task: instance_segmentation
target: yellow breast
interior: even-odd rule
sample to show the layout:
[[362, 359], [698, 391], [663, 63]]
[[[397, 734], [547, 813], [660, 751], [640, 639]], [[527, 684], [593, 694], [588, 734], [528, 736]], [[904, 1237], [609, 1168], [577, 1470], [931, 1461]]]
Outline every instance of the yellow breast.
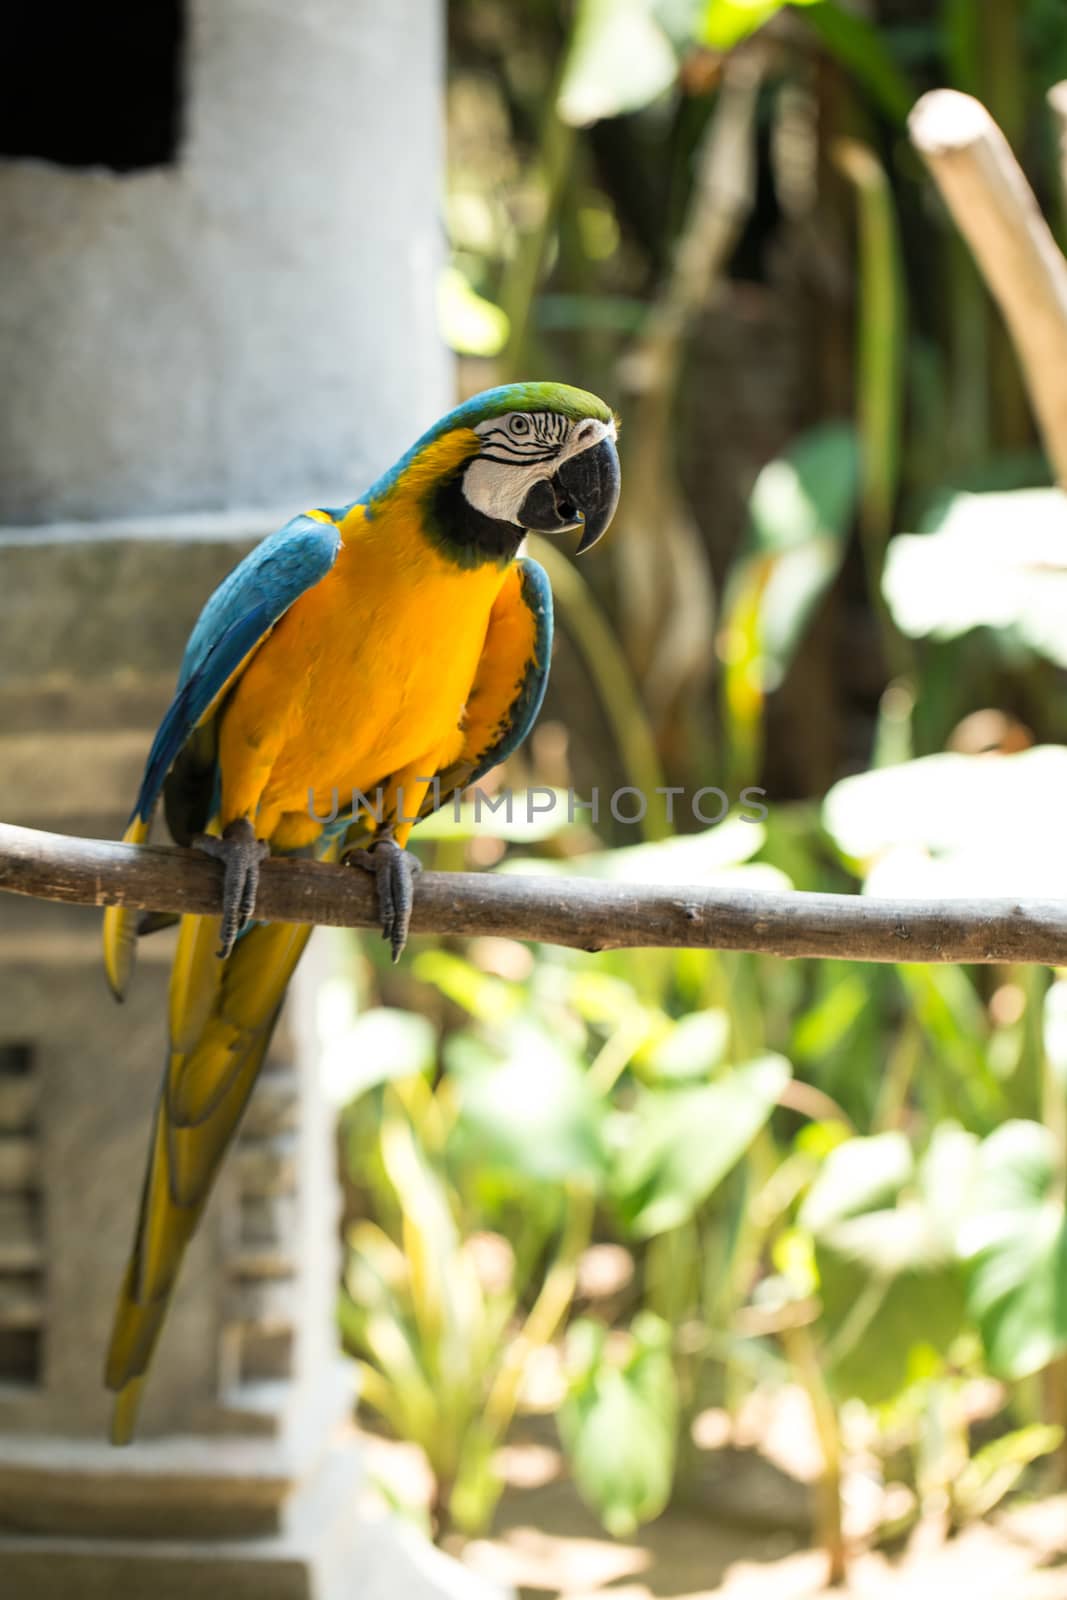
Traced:
[[223, 786], [223, 821], [259, 810], [261, 836], [270, 834], [283, 814], [307, 814], [309, 791], [328, 797], [334, 787], [345, 797], [355, 788], [368, 794], [409, 763], [459, 746], [459, 724], [485, 640], [490, 612], [507, 571], [494, 564], [463, 570], [438, 551], [426, 536], [418, 485], [407, 484], [370, 516], [355, 506], [342, 523], [342, 546], [332, 572], [291, 607], [247, 666], [221, 718], [220, 746]]

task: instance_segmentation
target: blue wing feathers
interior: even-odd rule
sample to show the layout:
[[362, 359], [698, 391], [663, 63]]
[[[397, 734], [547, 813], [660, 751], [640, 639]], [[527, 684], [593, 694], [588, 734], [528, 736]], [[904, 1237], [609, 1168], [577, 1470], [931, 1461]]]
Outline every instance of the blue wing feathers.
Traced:
[[181, 666], [176, 694], [153, 741], [133, 815], [146, 820], [156, 803], [168, 772], [189, 736], [240, 663], [299, 596], [323, 578], [333, 565], [341, 541], [338, 526], [302, 514], [260, 543], [220, 584], [204, 606], [190, 637]]
[[179, 687], [202, 666], [205, 656], [212, 651], [222, 635], [256, 606], [266, 605], [276, 621], [298, 596], [318, 582], [332, 568], [340, 542], [340, 531], [334, 523], [324, 523], [306, 515], [299, 515], [279, 530], [262, 540], [218, 586], [206, 603], [188, 640], [179, 676]]

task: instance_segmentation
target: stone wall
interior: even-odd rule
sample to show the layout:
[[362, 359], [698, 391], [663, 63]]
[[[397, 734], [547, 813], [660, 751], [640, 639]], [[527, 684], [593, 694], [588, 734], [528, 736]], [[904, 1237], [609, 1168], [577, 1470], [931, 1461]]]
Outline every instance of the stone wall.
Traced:
[[[438, 0], [187, 0], [180, 136], [173, 163], [131, 173], [60, 166], [27, 157], [0, 163], [0, 355], [9, 399], [0, 418], [0, 818], [68, 833], [118, 837], [135, 795], [151, 735], [170, 698], [185, 638], [205, 597], [252, 542], [305, 506], [353, 499], [450, 402], [449, 365], [435, 332], [443, 24]], [[391, 1523], [366, 1523], [351, 1427], [352, 1381], [336, 1350], [337, 1203], [332, 1132], [319, 1084], [315, 1000], [330, 942], [312, 939], [243, 1128], [191, 1248], [148, 1386], [138, 1443], [119, 1453], [104, 1442], [109, 1405], [101, 1375], [113, 1304], [130, 1244], [164, 1049], [169, 932], [147, 939], [128, 1003], [117, 1008], [102, 981], [99, 912], [11, 898], [0, 905], [0, 1588], [6, 1600], [205, 1595], [303, 1600], [416, 1600], [490, 1593], [481, 1582]]]

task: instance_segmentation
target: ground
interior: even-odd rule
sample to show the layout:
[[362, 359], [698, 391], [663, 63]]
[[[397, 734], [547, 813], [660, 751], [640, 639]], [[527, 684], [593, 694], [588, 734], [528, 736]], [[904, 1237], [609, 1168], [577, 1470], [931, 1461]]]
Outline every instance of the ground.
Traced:
[[[703, 1466], [691, 1507], [675, 1507], [628, 1539], [613, 1540], [578, 1499], [555, 1443], [550, 1417], [522, 1418], [517, 1442], [501, 1452], [500, 1465], [507, 1484], [489, 1539], [447, 1539], [446, 1546], [473, 1570], [514, 1587], [523, 1600], [845, 1600], [946, 1600], [1067, 1600], [1067, 1494], [1031, 1500], [1018, 1499], [950, 1540], [935, 1518], [917, 1525], [899, 1550], [867, 1552], [858, 1540], [846, 1590], [827, 1588], [824, 1553], [811, 1548], [808, 1489], [816, 1464], [813, 1443], [806, 1432], [802, 1396], [758, 1420], [758, 1444], [719, 1413], [707, 1415], [702, 1432]], [[425, 1506], [430, 1482], [417, 1450], [367, 1435], [369, 1475], [390, 1485], [392, 1501]], [[854, 1483], [845, 1510], [856, 1529], [868, 1512]]]

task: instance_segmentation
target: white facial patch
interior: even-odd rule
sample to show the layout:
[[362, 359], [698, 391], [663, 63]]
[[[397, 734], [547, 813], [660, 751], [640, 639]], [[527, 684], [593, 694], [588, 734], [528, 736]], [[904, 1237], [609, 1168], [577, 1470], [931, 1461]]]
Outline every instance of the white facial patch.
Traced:
[[533, 484], [554, 474], [563, 462], [608, 438], [616, 439], [616, 423], [590, 418], [573, 421], [555, 412], [513, 412], [481, 422], [475, 429], [483, 441], [481, 453], [468, 467], [463, 477], [463, 492], [469, 504], [489, 518], [517, 525], [521, 508]]

